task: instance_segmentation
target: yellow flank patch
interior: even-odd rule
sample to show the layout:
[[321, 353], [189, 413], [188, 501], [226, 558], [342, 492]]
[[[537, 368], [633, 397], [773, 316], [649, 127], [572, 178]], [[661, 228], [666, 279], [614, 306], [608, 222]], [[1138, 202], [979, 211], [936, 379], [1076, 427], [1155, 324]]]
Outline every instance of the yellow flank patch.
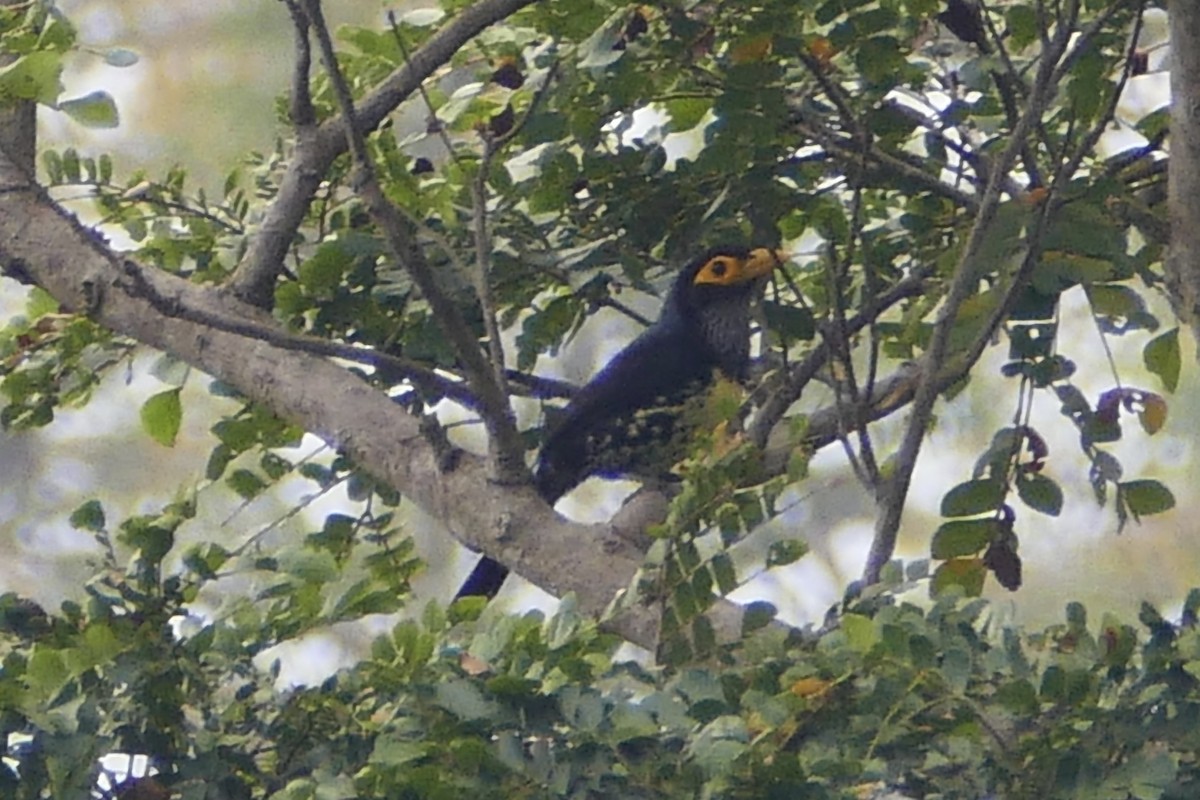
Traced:
[[745, 393], [740, 383], [719, 374], [705, 397], [704, 412], [705, 418], [700, 422], [709, 423], [707, 427], [712, 428], [733, 419], [740, 409], [745, 398]]
[[731, 47], [730, 58], [734, 64], [739, 64], [762, 61], [773, 51], [773, 34], [765, 33], [742, 38]]

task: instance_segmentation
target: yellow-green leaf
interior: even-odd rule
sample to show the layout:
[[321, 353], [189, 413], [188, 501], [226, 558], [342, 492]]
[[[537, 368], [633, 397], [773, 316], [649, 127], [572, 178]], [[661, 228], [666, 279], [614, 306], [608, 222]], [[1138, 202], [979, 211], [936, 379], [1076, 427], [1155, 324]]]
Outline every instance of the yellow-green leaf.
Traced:
[[157, 443], [169, 447], [174, 445], [180, 428], [182, 417], [182, 406], [180, 398], [180, 390], [176, 388], [159, 393], [149, 398], [142, 406], [140, 416], [143, 428]]
[[1148, 370], [1159, 377], [1167, 391], [1173, 392], [1177, 389], [1181, 367], [1181, 356], [1179, 342], [1179, 328], [1175, 328], [1156, 337], [1147, 343], [1143, 351], [1144, 363]]

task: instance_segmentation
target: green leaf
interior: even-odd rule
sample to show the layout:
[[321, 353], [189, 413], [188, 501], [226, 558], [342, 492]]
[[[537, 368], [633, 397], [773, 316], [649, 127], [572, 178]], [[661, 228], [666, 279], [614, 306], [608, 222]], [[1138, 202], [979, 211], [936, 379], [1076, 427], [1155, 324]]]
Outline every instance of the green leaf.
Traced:
[[341, 241], [324, 242], [310, 258], [301, 264], [299, 270], [300, 283], [310, 295], [318, 297], [331, 297], [342, 281], [346, 273], [350, 268], [353, 256], [348, 247]]
[[753, 601], [743, 609], [742, 628], [743, 636], [765, 627], [773, 621], [777, 614], [777, 608], [772, 604], [765, 601]]
[[216, 577], [216, 572], [229, 559], [230, 554], [226, 549], [215, 543], [205, 543], [193, 547], [184, 555], [183, 562], [186, 567], [201, 576], [210, 579]]
[[697, 125], [712, 108], [712, 100], [708, 98], [683, 98], [666, 101], [663, 104], [671, 122], [671, 130], [676, 132], [689, 130]]
[[60, 184], [64, 182], [64, 174], [62, 164], [62, 157], [57, 151], [51, 150], [47, 150], [42, 153], [42, 159], [43, 167], [46, 173], [48, 183], [52, 185]]
[[1061, 291], [1079, 284], [1086, 285], [1113, 279], [1113, 264], [1109, 259], [1071, 253], [1048, 252], [1043, 257], [1032, 279], [1032, 284], [1039, 292], [1048, 293]]
[[1036, 712], [1038, 704], [1036, 688], [1027, 680], [1023, 679], [1015, 679], [1001, 685], [996, 692], [996, 698], [999, 703], [1012, 713], [1020, 715], [1031, 715]]
[[1175, 782], [1179, 771], [1180, 755], [1169, 748], [1155, 743], [1148, 743], [1116, 768], [1100, 788], [1096, 796], [1106, 798], [1131, 798], [1135, 800], [1158, 800], [1166, 795]]
[[1143, 351], [1143, 357], [1146, 368], [1160, 378], [1166, 390], [1173, 393], [1177, 389], [1181, 368], [1181, 354], [1179, 342], [1179, 329], [1175, 328], [1156, 337], [1147, 343]]
[[100, 501], [92, 499], [86, 502], [73, 511], [69, 518], [69, 522], [74, 529], [85, 530], [96, 532], [104, 530], [106, 523], [104, 511]]
[[[1046, 251], [1053, 251], [1063, 255], [1084, 256], [1107, 264], [1107, 268], [1097, 267], [1097, 274], [1110, 271], [1113, 263], [1125, 257], [1127, 250], [1125, 229], [1115, 224], [1108, 212], [1097, 200], [1090, 203], [1077, 203], [1065, 204], [1047, 231], [1043, 245]], [[1103, 280], [1092, 276], [1091, 280]]]
[[393, 767], [402, 766], [425, 757], [429, 749], [428, 745], [405, 736], [401, 736], [394, 733], [383, 733], [377, 737], [368, 762]]
[[24, 679], [30, 689], [41, 695], [52, 695], [63, 685], [70, 675], [61, 650], [47, 646], [39, 645], [32, 649], [25, 672]]
[[814, 338], [816, 331], [816, 322], [810, 309], [768, 301], [763, 303], [763, 309], [769, 330], [793, 341], [809, 341]]
[[1058, 516], [1062, 509], [1064, 498], [1062, 490], [1055, 481], [1042, 474], [1035, 473], [1022, 477], [1018, 477], [1016, 485], [1018, 495], [1022, 501], [1032, 509], [1051, 516]]
[[717, 640], [714, 628], [707, 616], [701, 615], [692, 620], [692, 640], [697, 657], [706, 657], [712, 654], [717, 646]]
[[976, 597], [981, 594], [987, 571], [982, 558], [957, 558], [942, 562], [935, 571], [930, 586], [931, 595], [939, 596], [952, 587], [959, 587], [967, 597]]
[[1120, 284], [1094, 284], [1088, 288], [1087, 294], [1094, 312], [1098, 315], [1124, 320], [1129, 325], [1136, 326], [1137, 321], [1145, 316], [1146, 312], [1145, 302], [1140, 294], [1131, 287]]
[[262, 491], [266, 489], [267, 485], [259, 476], [247, 469], [236, 469], [226, 480], [226, 484], [241, 497], [245, 499], [251, 499], [258, 496]]
[[9, 65], [0, 68], [0, 99], [11, 101], [16, 100], [33, 100], [46, 105], [54, 105], [62, 89], [60, 78], [63, 67], [63, 56], [59, 53], [43, 50], [23, 55]]
[[1136, 517], [1161, 513], [1171, 509], [1176, 505], [1175, 499], [1171, 491], [1159, 481], [1147, 479], [1125, 482], [1118, 484], [1119, 495], [1124, 501], [1130, 512]]
[[146, 517], [130, 518], [121, 523], [118, 539], [123, 543], [140, 551], [143, 557], [152, 564], [158, 564], [174, 546], [174, 531], [178, 524], [178, 519], [155, 519]]
[[1007, 30], [1012, 39], [1011, 47], [1019, 51], [1023, 50], [1036, 41], [1040, 34], [1041, 27], [1038, 22], [1038, 16], [1034, 9], [1031, 5], [1015, 4], [1006, 10]]
[[160, 382], [178, 387], [183, 385], [190, 371], [190, 367], [187, 363], [168, 354], [161, 354], [150, 367], [150, 374], [157, 378]]
[[868, 617], [859, 614], [849, 613], [842, 618], [842, 629], [846, 636], [848, 645], [857, 652], [865, 653], [871, 650], [880, 640], [880, 633], [874, 621]]
[[81, 162], [77, 151], [73, 148], [66, 148], [62, 154], [62, 168], [65, 179], [71, 183], [78, 183], [82, 182]]
[[601, 69], [613, 64], [624, 56], [626, 49], [617, 46], [621, 40], [628, 17], [628, 10], [622, 10], [613, 15], [586, 40], [577, 47], [580, 68]]
[[731, 715], [723, 715], [713, 720], [701, 730], [690, 743], [688, 752], [692, 760], [709, 776], [721, 775], [732, 771], [736, 762], [749, 747], [749, 737], [745, 721], [739, 717]]
[[793, 563], [801, 558], [808, 550], [807, 542], [799, 539], [790, 539], [772, 542], [768, 549], [767, 566], [772, 567], [781, 566]]
[[710, 563], [710, 568], [719, 592], [724, 595], [737, 589], [737, 578], [732, 559], [727, 553], [716, 553]]
[[59, 313], [61, 307], [58, 301], [46, 291], [40, 287], [32, 287], [26, 302], [25, 314], [31, 320], [36, 320], [47, 314]]
[[979, 520], [954, 520], [942, 524], [935, 533], [931, 545], [931, 557], [941, 560], [964, 556], [974, 555], [980, 552], [998, 536], [1001, 529], [1000, 522], [995, 519], [983, 519]]
[[435, 690], [437, 704], [458, 718], [465, 720], [484, 719], [495, 715], [499, 708], [493, 701], [486, 699], [479, 687], [472, 682], [462, 679], [450, 679], [438, 683]]
[[95, 129], [108, 129], [118, 127], [120, 122], [119, 114], [115, 101], [111, 95], [103, 91], [96, 91], [84, 96], [60, 102], [57, 108], [85, 127]]
[[135, 52], [131, 50], [123, 48], [113, 48], [105, 52], [104, 60], [107, 65], [119, 68], [126, 68], [137, 64], [140, 59], [139, 55]]
[[176, 388], [155, 394], [144, 402], [140, 412], [142, 427], [153, 440], [166, 447], [172, 447], [175, 443], [182, 421], [182, 406], [180, 398], [180, 389]]
[[1168, 105], [1142, 117], [1136, 124], [1135, 129], [1148, 139], [1154, 139], [1169, 130], [1170, 120], [1170, 106]]
[[990, 478], [970, 481], [955, 486], [942, 498], [941, 513], [943, 517], [964, 517], [996, 511], [1003, 502], [1006, 495], [1006, 486], [1002, 481]]
[[336, 579], [339, 573], [335, 559], [330, 553], [302, 547], [290, 547], [277, 554], [277, 562], [280, 571], [306, 582], [325, 583]]

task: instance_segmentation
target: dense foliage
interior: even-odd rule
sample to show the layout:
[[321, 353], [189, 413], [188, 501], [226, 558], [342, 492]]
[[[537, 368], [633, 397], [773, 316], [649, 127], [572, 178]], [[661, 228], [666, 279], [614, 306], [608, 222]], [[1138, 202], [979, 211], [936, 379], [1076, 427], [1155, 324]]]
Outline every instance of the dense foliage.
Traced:
[[[155, 518], [125, 520], [110, 542], [100, 509], [88, 507], [75, 515], [115, 551], [142, 544], [129, 573], [113, 564], [89, 586], [88, 600], [50, 615], [8, 594], [0, 600], [6, 654], [0, 679], [6, 729], [22, 733], [2, 774], [5, 797], [83, 797], [95, 779], [95, 760], [115, 749], [152, 754], [158, 778], [142, 778], [136, 797], [228, 798], [691, 797], [861, 798], [888, 788], [916, 798], [1190, 798], [1200, 784], [1195, 742], [1200, 710], [1200, 631], [1194, 625], [1200, 592], [1188, 600], [1185, 625], [1172, 626], [1147, 607], [1138, 625], [1106, 617], [1090, 624], [1084, 608], [1072, 604], [1062, 625], [1026, 635], [993, 623], [985, 601], [944, 597], [927, 610], [897, 596], [917, 584], [900, 582], [898, 570], [873, 596], [846, 606], [837, 630], [795, 639], [768, 625], [702, 663], [657, 670], [611, 661], [617, 642], [565, 605], [553, 616], [465, 612], [429, 604], [418, 621], [404, 621], [376, 640], [368, 656], [319, 685], [279, 692], [253, 658], [271, 647], [372, 607], [370, 589], [346, 581], [321, 532], [309, 538], [306, 558], [263, 559], [255, 566], [272, 577], [262, 597], [240, 601], [213, 625], [183, 623], [191, 599], [211, 588], [220, 559], [195, 557], [183, 573], [164, 578], [148, 546], [188, 519], [188, 509], [174, 506]], [[375, 590], [387, 597], [401, 596], [412, 564], [382, 536], [362, 545]], [[921, 578], [922, 565], [910, 565], [909, 578]]]
[[[1146, 3], [1129, 0], [970, 3], [903, 0], [632, 5], [595, 0], [532, 3], [472, 39], [406, 103], [426, 122], [410, 131], [384, 113], [365, 130], [364, 150], [333, 159], [265, 283], [248, 289], [302, 348], [317, 340], [426, 423], [430, 438], [446, 439], [431, 409], [446, 399], [484, 417], [492, 448], [506, 449], [506, 420], [478, 389], [494, 380], [520, 408], [553, 403], [571, 388], [530, 374], [599, 308], [627, 309], [622, 290], [654, 288], [674, 264], [713, 242], [781, 246], [794, 256], [764, 301], [766, 351], [755, 394], [718, 397], [711, 435], [702, 436], [640, 579], [623, 602], [662, 604], [664, 629], [655, 669], [611, 661], [618, 642], [569, 602], [550, 619], [433, 603], [377, 641], [368, 657], [317, 686], [279, 692], [263, 663], [275, 645], [412, 603], [407, 580], [420, 568], [403, 528], [399, 494], [346, 459], [292, 459], [303, 430], [214, 381], [211, 392], [243, 401], [211, 426], [218, 443], [196, 473], [250, 500], [297, 476], [319, 493], [344, 485], [350, 502], [305, 539], [266, 553], [254, 543], [176, 546], [176, 533], [197, 521], [194, 488], [160, 513], [111, 523], [98, 500], [75, 511], [71, 523], [95, 534], [104, 556], [83, 600], [50, 614], [13, 595], [0, 598], [4, 634], [0, 716], [11, 746], [2, 785], [11, 797], [82, 796], [95, 784], [97, 759], [110, 752], [148, 754], [159, 776], [128, 788], [137, 797], [860, 797], [891, 786], [917, 797], [1189, 798], [1197, 792], [1197, 598], [1179, 628], [1146, 609], [1140, 627], [1110, 618], [1091, 628], [1077, 605], [1062, 626], [1031, 635], [1000, 627], [977, 597], [989, 575], [1014, 590], [1022, 579], [1017, 535], [1037, 514], [1057, 518], [1065, 502], [1055, 471], [1082, 470], [1121, 523], [1172, 508], [1174, 496], [1160, 481], [1128, 475], [1107, 446], [1128, 434], [1153, 435], [1163, 427], [1168, 401], [1148, 384], [1174, 391], [1181, 371], [1177, 330], [1161, 331], [1147, 298], [1163, 291], [1163, 113], [1117, 120], [1119, 96], [1149, 62], [1137, 45]], [[803, 479], [811, 452], [840, 440], [867, 488], [901, 508], [916, 454], [881, 452], [867, 424], [914, 403], [918, 444], [936, 394], [969, 390], [977, 360], [1004, 335], [1012, 413], [970, 474], [948, 478], [930, 558], [901, 580], [886, 543], [876, 568], [886, 579], [846, 606], [831, 631], [792, 639], [757, 608], [737, 645], [719, 645], [703, 613], [744, 579], [730, 553]], [[39, 163], [49, 192], [67, 200], [84, 187], [103, 224], [129, 238], [128, 258], [208, 287], [234, 280], [267, 230], [315, 124], [347, 113], [338, 80], [320, 68], [277, 109], [287, 137], [231, 172], [220, 198], [190, 190], [185, 169], [126, 176], [108, 155], [45, 151]], [[0, 335], [1, 421], [12, 431], [52, 425], [57, 409], [87, 404], [104, 370], [130, 363], [135, 346], [37, 289]], [[3, 11], [0, 97], [59, 106], [87, 125], [115, 125], [116, 109], [104, 94], [61, 100], [62, 60], [82, 49], [68, 20], [37, 2]], [[387, 76], [406, 70], [464, 6], [447, 1], [445, 16], [427, 10], [338, 34], [338, 68], [365, 119]], [[1145, 371], [1092, 399], [1074, 385], [1073, 344], [1058, 337], [1060, 298], [1082, 290], [1101, 336], [1143, 336]], [[168, 385], [141, 408], [143, 428], [161, 447], [174, 445], [185, 412], [181, 385], [204, 379], [164, 356], [154, 372]], [[1074, 425], [1082, 457], [1051, 459], [1039, 425]], [[815, 377], [834, 387], [835, 405], [798, 413], [791, 405]], [[789, 540], [770, 547], [755, 569], [800, 558], [802, 546]], [[480, 371], [454, 334], [461, 328], [497, 369]], [[1063, 417], [1034, 419], [1033, 398], [1049, 392]], [[1134, 149], [1101, 146], [1114, 126], [1136, 137]], [[516, 439], [536, 447], [552, 407]], [[500, 350], [498, 328], [517, 328], [513, 353]], [[106, 61], [121, 67], [136, 56], [115, 50]], [[381, 196], [370, 200], [363, 161]], [[302, 20], [309, 2], [285, 3]], [[380, 202], [398, 210], [389, 229]], [[903, 599], [914, 588], [932, 607]]]

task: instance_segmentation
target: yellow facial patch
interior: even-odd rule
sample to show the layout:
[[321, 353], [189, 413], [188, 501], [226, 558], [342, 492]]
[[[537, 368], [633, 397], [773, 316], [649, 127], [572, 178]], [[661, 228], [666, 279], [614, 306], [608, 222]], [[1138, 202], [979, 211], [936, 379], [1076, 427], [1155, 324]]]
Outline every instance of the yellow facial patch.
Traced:
[[768, 275], [784, 261], [783, 252], [765, 248], [753, 249], [744, 259], [731, 255], [721, 255], [715, 256], [703, 265], [695, 276], [694, 284], [726, 286], [735, 285]]

